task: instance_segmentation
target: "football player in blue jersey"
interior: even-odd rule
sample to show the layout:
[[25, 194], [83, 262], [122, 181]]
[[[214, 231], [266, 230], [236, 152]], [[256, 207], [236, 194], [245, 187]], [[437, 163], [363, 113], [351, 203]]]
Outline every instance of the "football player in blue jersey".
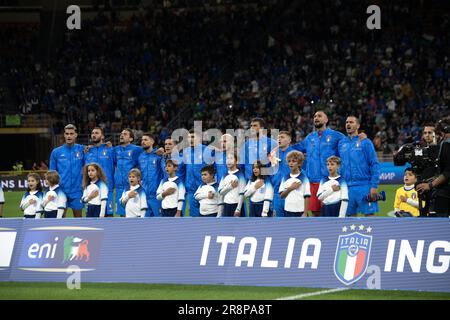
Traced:
[[113, 200], [114, 185], [115, 155], [114, 148], [103, 142], [105, 138], [103, 129], [100, 127], [96, 127], [92, 129], [91, 136], [91, 142], [93, 145], [88, 146], [85, 150], [85, 163], [97, 163], [102, 169], [106, 176], [106, 183], [108, 187], [108, 200], [107, 200], [105, 217], [113, 217], [114, 198]]
[[[122, 130], [119, 139], [120, 146], [114, 147], [114, 157], [116, 161], [116, 167], [114, 179], [116, 190], [116, 204], [120, 203], [120, 199], [125, 189], [129, 188], [128, 175], [130, 170], [138, 166], [138, 161], [139, 155], [143, 152], [142, 148], [134, 144], [134, 134], [132, 130], [128, 128]], [[117, 205], [117, 209], [116, 213], [120, 216], [125, 216], [125, 206]]]
[[177, 151], [175, 140], [171, 138], [167, 138], [164, 142], [164, 153], [162, 156], [161, 165], [161, 169], [163, 173], [164, 178], [168, 178], [166, 170], [166, 161], [171, 160], [177, 162], [177, 168], [176, 175], [184, 184], [185, 178], [185, 169], [183, 161], [182, 152]]
[[304, 167], [307, 176], [310, 182], [310, 186], [311, 196], [309, 204], [309, 208], [305, 208], [305, 210], [311, 210], [314, 216], [320, 216], [321, 204], [317, 197], [317, 193], [321, 179], [328, 176], [328, 172], [326, 162], [329, 157], [337, 154], [338, 145], [339, 141], [345, 137], [342, 133], [331, 129], [327, 127], [328, 118], [324, 111], [318, 110], [314, 115], [314, 125], [316, 130], [307, 135], [304, 140], [292, 146], [294, 149], [306, 154], [306, 163]]
[[81, 201], [83, 191], [82, 188], [82, 178], [84, 162], [84, 147], [81, 145], [76, 143], [77, 133], [77, 128], [72, 124], [67, 124], [64, 129], [64, 135], [65, 143], [61, 146], [56, 148], [51, 152], [49, 169], [57, 171], [60, 177], [60, 186], [67, 198], [67, 205], [64, 212], [64, 216], [66, 214], [67, 208], [72, 208], [74, 218], [75, 217], [82, 217], [82, 209], [84, 205]]
[[[221, 148], [215, 150], [216, 177], [219, 182], [226, 176], [228, 175], [228, 171], [229, 169], [227, 165], [227, 154], [233, 155], [236, 153], [234, 145], [234, 137], [229, 134], [223, 134], [220, 140]], [[238, 169], [243, 173], [244, 170], [244, 166], [238, 165]]]
[[[317, 192], [320, 184], [321, 179], [328, 176], [328, 172], [326, 163], [329, 156], [338, 156], [338, 146], [340, 141], [345, 138], [345, 135], [340, 132], [331, 129], [327, 127], [328, 122], [328, 118], [325, 112], [321, 110], [317, 110], [314, 115], [314, 126], [316, 130], [307, 135], [305, 139], [293, 146], [293, 148], [306, 154], [306, 161], [303, 167], [306, 171], [306, 175], [310, 181], [311, 198], [309, 204], [309, 210], [311, 210], [314, 216], [320, 216], [321, 207], [322, 205], [317, 196]], [[367, 136], [363, 133], [359, 133], [357, 136], [360, 141], [366, 140]]]
[[252, 178], [253, 170], [253, 165], [256, 161], [260, 161], [264, 167], [270, 166], [269, 155], [272, 150], [276, 147], [277, 142], [267, 136], [264, 132], [265, 121], [261, 118], [255, 118], [251, 120], [251, 133], [252, 135], [239, 150], [239, 161], [245, 165], [245, 169], [244, 170], [246, 179], [249, 180]]
[[281, 199], [280, 195], [278, 192], [283, 177], [290, 173], [290, 169], [286, 161], [286, 157], [289, 152], [293, 150], [293, 148], [290, 144], [291, 142], [291, 136], [290, 132], [286, 131], [280, 131], [278, 138], [278, 145], [271, 153], [271, 159], [273, 171], [274, 172], [271, 177], [273, 187], [276, 192], [274, 193], [273, 206], [274, 215], [278, 217], [284, 217], [284, 199]]
[[140, 169], [142, 177], [142, 186], [146, 192], [148, 208], [145, 217], [155, 217], [160, 216], [161, 201], [157, 199], [157, 192], [159, 184], [163, 176], [163, 173], [161, 169], [161, 165], [162, 157], [156, 154], [156, 151], [153, 147], [155, 140], [154, 136], [149, 133], [144, 133], [141, 140], [141, 145], [144, 151], [139, 155], [138, 162], [138, 168]]
[[[186, 175], [185, 184], [187, 196], [189, 204], [189, 216], [196, 217], [200, 216], [199, 206], [199, 202], [196, 200], [194, 195], [197, 190], [202, 184], [202, 176], [201, 169], [207, 165], [212, 165], [215, 171], [214, 158], [214, 154], [213, 150], [202, 144], [202, 136], [193, 130], [191, 130], [189, 134], [189, 144], [191, 145], [183, 150], [183, 161], [185, 165]], [[205, 151], [206, 148], [210, 149]]]
[[[348, 201], [347, 216], [352, 216], [358, 213], [362, 213], [367, 216], [371, 216], [378, 212], [377, 191], [379, 181], [380, 167], [373, 143], [368, 139], [360, 140], [358, 136], [358, 131], [360, 127], [360, 123], [358, 118], [354, 116], [349, 116], [346, 120], [346, 129], [348, 136], [340, 141], [338, 147], [338, 152], [341, 159], [341, 174], [347, 183], [348, 187]], [[365, 199], [370, 194], [370, 202]]]

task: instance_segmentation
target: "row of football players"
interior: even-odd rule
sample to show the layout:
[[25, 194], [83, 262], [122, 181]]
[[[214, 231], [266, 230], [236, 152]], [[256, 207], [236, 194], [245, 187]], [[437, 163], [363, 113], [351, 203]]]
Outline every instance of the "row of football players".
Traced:
[[[278, 192], [283, 201], [284, 217], [297, 217], [306, 216], [305, 208], [308, 208], [310, 194], [310, 184], [305, 172], [301, 170], [305, 157], [300, 151], [292, 151], [285, 157], [291, 173], [283, 177], [279, 189], [274, 191], [269, 175], [264, 174], [265, 167], [258, 161], [253, 164], [252, 176], [248, 183], [239, 168], [237, 156], [230, 154], [226, 159], [228, 174], [219, 182], [215, 180], [215, 168], [211, 165], [204, 166], [201, 170], [202, 185], [199, 186], [194, 196], [200, 205], [200, 217], [207, 217], [268, 217], [272, 216], [272, 203], [274, 192]], [[67, 204], [67, 198], [59, 185], [60, 178], [58, 172], [50, 170], [44, 176], [49, 189], [43, 193], [39, 175], [35, 173], [28, 174], [28, 189], [23, 196], [20, 206], [26, 218], [62, 218]], [[348, 190], [346, 182], [338, 174], [340, 159], [333, 155], [327, 161], [329, 177], [321, 181], [318, 192], [318, 198], [323, 203], [322, 216], [334, 216], [345, 217], [348, 199]], [[108, 189], [105, 174], [100, 166], [94, 162], [83, 166], [83, 195], [81, 201], [87, 205], [86, 217], [105, 217], [108, 194]], [[183, 183], [176, 174], [178, 165], [174, 160], [167, 160], [165, 164], [166, 177], [160, 183], [156, 193], [156, 198], [161, 201], [160, 210], [160, 217], [181, 217], [184, 208], [186, 191]], [[129, 187], [123, 191], [119, 202], [125, 209], [127, 217], [144, 217], [148, 208], [145, 190], [141, 184], [141, 173], [139, 169], [133, 168], [128, 174]], [[245, 212], [245, 201], [247, 197], [249, 205], [249, 214]]]

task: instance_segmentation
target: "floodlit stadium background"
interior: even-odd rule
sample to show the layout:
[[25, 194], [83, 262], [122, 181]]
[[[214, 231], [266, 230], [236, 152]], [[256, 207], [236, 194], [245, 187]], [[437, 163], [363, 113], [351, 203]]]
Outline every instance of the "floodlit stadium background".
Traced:
[[[64, 29], [67, 16], [64, 9], [74, 1], [52, 1], [0, 0], [0, 50], [1, 54], [0, 105], [0, 140], [9, 152], [3, 152], [0, 167], [3, 177], [45, 168], [52, 148], [61, 144], [63, 125], [74, 122], [80, 130], [79, 143], [88, 143], [88, 132], [96, 125], [103, 126], [114, 145], [118, 143], [118, 134], [123, 127], [132, 127], [138, 137], [145, 131], [156, 133], [160, 143], [176, 128], [191, 128], [194, 120], [202, 120], [203, 128], [248, 128], [251, 117], [262, 116], [268, 123], [267, 127], [291, 131], [294, 141], [299, 141], [313, 130], [312, 113], [320, 108], [329, 112], [331, 128], [343, 131], [345, 118], [350, 113], [361, 116], [362, 127], [375, 145], [380, 162], [392, 162], [392, 152], [406, 142], [420, 141], [423, 124], [436, 122], [448, 108], [450, 99], [449, 22], [449, 4], [441, 1], [428, 1], [421, 3], [379, 1], [382, 11], [382, 30], [369, 31], [366, 27], [368, 1], [293, 2], [289, 1], [160, 1], [118, 0], [105, 7], [103, 1], [77, 1], [82, 10], [82, 28], [78, 32]], [[5, 192], [4, 217], [20, 217], [21, 213], [18, 207], [23, 192]], [[383, 185], [378, 188], [387, 192], [387, 201], [381, 204], [379, 215], [384, 216], [393, 210], [394, 191], [399, 185]], [[255, 299], [297, 295], [299, 288], [292, 288], [292, 294], [282, 287], [279, 295], [254, 296]], [[42, 290], [51, 297], [53, 285], [42, 284]], [[225, 288], [218, 286], [217, 297], [226, 299]], [[25, 284], [13, 286], [21, 294], [28, 290]], [[107, 284], [91, 290], [109, 290]], [[124, 285], [123, 290], [134, 290], [138, 287]], [[7, 284], [0, 284], [0, 290], [10, 290]], [[429, 297], [415, 293], [405, 297]], [[165, 291], [164, 287], [155, 286], [151, 289]]]

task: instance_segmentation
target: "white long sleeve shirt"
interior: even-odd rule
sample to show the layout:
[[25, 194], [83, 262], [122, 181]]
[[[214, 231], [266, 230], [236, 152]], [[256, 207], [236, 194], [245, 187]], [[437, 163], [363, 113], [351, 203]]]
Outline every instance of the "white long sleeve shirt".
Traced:
[[[216, 182], [212, 182], [214, 183], [204, 184], [200, 185], [194, 195], [195, 199], [200, 202], [200, 215], [208, 215], [218, 213], [219, 207], [219, 200], [218, 183]], [[210, 191], [213, 192], [214, 196], [212, 199], [207, 198]]]
[[[125, 207], [126, 218], [134, 218], [139, 217], [144, 218], [147, 208], [148, 208], [147, 203], [145, 191], [140, 184], [136, 186], [130, 187], [128, 189], [124, 190], [120, 199], [120, 203]], [[133, 198], [129, 198], [129, 193], [132, 191], [136, 191], [137, 195]]]
[[[44, 195], [44, 197], [42, 203], [43, 211], [48, 212], [57, 210], [58, 211], [57, 218], [62, 218], [65, 208], [66, 210], [67, 202], [67, 198], [66, 194], [62, 191], [61, 187], [58, 184], [51, 187], [49, 187], [49, 189]], [[53, 200], [49, 200], [50, 195], [51, 196], [55, 197], [54, 198]]]
[[244, 196], [249, 198], [250, 201], [254, 203], [259, 203], [263, 202], [263, 209], [262, 214], [265, 215], [269, 210], [274, 196], [274, 192], [273, 187], [271, 183], [268, 179], [264, 181], [264, 184], [260, 188], [256, 189], [255, 186], [256, 182], [260, 179], [256, 179], [258, 180], [248, 182], [245, 188]]
[[[39, 219], [41, 211], [43, 210], [41, 206], [44, 196], [43, 192], [35, 190], [36, 191], [26, 191], [23, 196], [20, 205], [21, 210], [23, 210], [25, 216], [35, 216]], [[29, 204], [29, 201], [32, 200], [32, 199], [36, 201], [34, 204]]]
[[295, 182], [300, 182], [300, 185], [297, 189], [293, 190], [286, 196], [285, 201], [284, 210], [291, 212], [305, 212], [305, 198], [311, 196], [309, 179], [306, 176], [302, 170], [301, 172], [295, 175], [290, 173], [283, 177], [279, 190], [280, 194], [288, 188]]
[[[172, 178], [164, 178], [161, 182], [157, 190], [157, 199], [161, 201], [161, 205], [162, 209], [172, 209], [176, 208], [180, 211], [182, 210], [185, 199], [185, 192], [186, 192], [184, 184], [181, 179], [176, 176]], [[174, 188], [176, 191], [172, 194], [168, 195], [163, 198], [161, 194], [170, 188]]]
[[[345, 217], [348, 206], [348, 187], [346, 181], [339, 175], [336, 177], [330, 177], [322, 179], [317, 192], [317, 196], [320, 201], [325, 205], [331, 205], [336, 203], [341, 202], [339, 217]], [[334, 192], [331, 186], [336, 185], [340, 187], [340, 190]]]
[[[244, 201], [244, 196], [246, 184], [244, 174], [238, 169], [234, 171], [229, 171], [227, 176], [224, 177], [220, 182], [218, 190], [220, 195], [222, 199], [221, 202], [228, 204], [238, 204], [236, 211], [241, 211], [242, 205]], [[238, 182], [238, 186], [233, 189], [232, 185], [233, 182]]]

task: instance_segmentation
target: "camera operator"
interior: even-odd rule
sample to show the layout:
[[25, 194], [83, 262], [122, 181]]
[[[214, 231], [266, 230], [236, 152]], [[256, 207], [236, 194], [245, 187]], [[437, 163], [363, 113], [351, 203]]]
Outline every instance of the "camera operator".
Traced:
[[[426, 124], [424, 127], [421, 141], [417, 143], [408, 143], [400, 147], [399, 151], [394, 153], [394, 165], [399, 166], [405, 165], [408, 161], [416, 175], [417, 179], [417, 185], [431, 181], [439, 174], [437, 162], [439, 147], [436, 143], [435, 124]], [[431, 198], [431, 191], [425, 191], [418, 193], [419, 197], [419, 211], [421, 217], [427, 217], [430, 210]]]
[[432, 202], [430, 210], [430, 216], [441, 217], [449, 217], [450, 209], [450, 116], [440, 120], [436, 128], [437, 134], [441, 139], [439, 146], [439, 151], [437, 160], [439, 169], [439, 175], [434, 179], [426, 183], [421, 183], [416, 186], [416, 190], [421, 194], [428, 191], [432, 191]]

